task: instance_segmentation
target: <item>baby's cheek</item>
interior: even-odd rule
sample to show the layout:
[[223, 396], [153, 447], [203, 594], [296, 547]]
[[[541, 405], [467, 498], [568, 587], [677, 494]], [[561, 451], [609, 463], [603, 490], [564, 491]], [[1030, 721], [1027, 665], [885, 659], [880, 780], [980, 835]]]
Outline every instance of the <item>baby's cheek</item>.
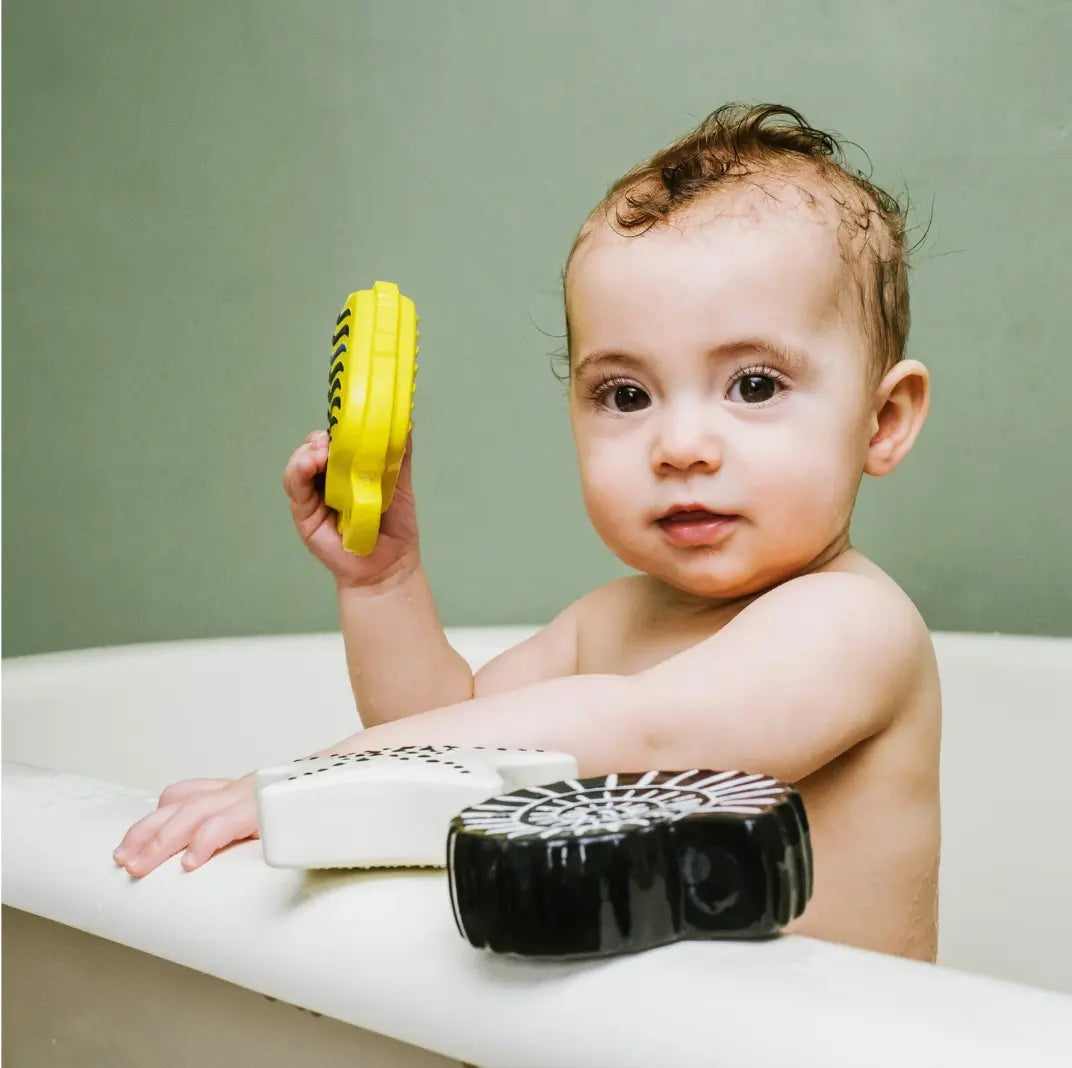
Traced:
[[606, 487], [606, 483], [592, 483], [585, 487], [584, 498], [589, 517], [597, 531], [604, 538], [614, 538], [615, 532], [622, 533], [627, 513], [626, 502], [621, 493], [616, 493]]
[[841, 502], [846, 495], [846, 479], [838, 466], [824, 461], [812, 451], [799, 449], [779, 457], [777, 462], [764, 465], [754, 471], [750, 487], [755, 495], [753, 499], [759, 510], [788, 534], [804, 535], [804, 528], [827, 527], [843, 510]]
[[612, 450], [593, 449], [582, 461], [580, 467], [581, 482], [586, 502], [589, 506], [604, 511], [620, 509], [629, 497], [628, 487], [637, 485], [637, 472], [632, 466], [629, 458], [616, 453]]
[[636, 477], [630, 478], [612, 472], [604, 472], [602, 476], [582, 483], [586, 510], [593, 529], [608, 548], [632, 567], [644, 568], [644, 524], [640, 520], [643, 512], [642, 495], [636, 492], [622, 492], [624, 488], [636, 485]]

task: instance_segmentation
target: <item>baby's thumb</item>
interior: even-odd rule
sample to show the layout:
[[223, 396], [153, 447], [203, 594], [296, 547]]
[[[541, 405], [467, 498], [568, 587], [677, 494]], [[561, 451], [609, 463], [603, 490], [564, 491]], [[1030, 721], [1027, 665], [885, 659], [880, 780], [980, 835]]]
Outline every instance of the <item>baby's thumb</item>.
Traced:
[[317, 476], [324, 464], [316, 454], [316, 447], [310, 444], [299, 447], [292, 456], [284, 471], [283, 485], [295, 520], [300, 522], [316, 512], [320, 505], [320, 497], [316, 488]]

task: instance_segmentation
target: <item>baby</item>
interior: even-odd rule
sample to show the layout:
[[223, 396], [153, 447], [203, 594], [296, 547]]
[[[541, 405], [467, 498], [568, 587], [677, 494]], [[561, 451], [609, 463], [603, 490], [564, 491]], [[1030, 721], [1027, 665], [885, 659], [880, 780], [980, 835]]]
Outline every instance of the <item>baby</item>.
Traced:
[[[327, 434], [314, 431], [292, 455], [283, 477], [302, 541], [335, 576], [350, 679], [364, 730], [321, 751], [344, 752], [417, 743], [545, 748], [575, 754], [582, 774], [702, 768], [763, 772], [797, 784], [810, 817], [816, 874], [813, 900], [790, 931], [923, 960], [934, 960], [939, 842], [940, 693], [929, 630], [904, 592], [850, 544], [850, 520], [862, 475], [885, 476], [900, 464], [924, 423], [929, 403], [929, 372], [904, 354], [909, 322], [904, 218], [892, 198], [839, 164], [839, 144], [788, 107], [728, 105], [616, 182], [582, 226], [564, 269], [570, 411], [586, 508], [594, 528], [613, 553], [638, 573], [589, 592], [538, 633], [474, 674], [445, 638], [420, 560], [409, 451], [375, 551], [366, 558], [346, 553], [317, 486], [327, 458]], [[130, 828], [114, 857], [131, 875], [142, 876], [179, 851], [186, 869], [196, 868], [229, 843], [258, 833], [250, 778], [181, 782], [165, 790], [155, 811]]]

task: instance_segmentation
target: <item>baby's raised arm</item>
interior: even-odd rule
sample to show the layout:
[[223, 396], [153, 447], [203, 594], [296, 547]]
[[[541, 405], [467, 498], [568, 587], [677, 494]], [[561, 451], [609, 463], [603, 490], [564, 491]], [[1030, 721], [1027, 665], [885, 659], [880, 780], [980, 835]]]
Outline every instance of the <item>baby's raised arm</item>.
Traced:
[[297, 532], [308, 549], [332, 574], [336, 583], [341, 625], [351, 686], [362, 723], [367, 727], [472, 697], [473, 676], [466, 661], [449, 646], [438, 618], [426, 574], [421, 566], [416, 512], [412, 484], [412, 439], [408, 444], [391, 504], [382, 517], [379, 535], [372, 553], [364, 557], [344, 550], [337, 526], [337, 515], [325, 503], [321, 483], [328, 457], [328, 434], [313, 431], [289, 459], [283, 480]]

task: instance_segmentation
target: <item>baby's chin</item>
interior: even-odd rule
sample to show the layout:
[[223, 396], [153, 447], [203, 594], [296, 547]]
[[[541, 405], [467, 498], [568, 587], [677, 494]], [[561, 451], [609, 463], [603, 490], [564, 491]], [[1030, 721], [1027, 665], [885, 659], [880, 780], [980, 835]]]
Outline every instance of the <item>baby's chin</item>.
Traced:
[[772, 581], [754, 574], [739, 576], [729, 576], [677, 568], [661, 573], [647, 571], [653, 577], [683, 594], [693, 598], [718, 604], [730, 603], [758, 595], [777, 583], [777, 579]]
[[692, 598], [719, 603], [736, 601], [763, 592], [792, 574], [792, 567], [762, 569], [725, 551], [697, 549], [653, 552], [647, 552], [634, 546], [615, 545], [604, 539], [611, 551], [625, 564]]

